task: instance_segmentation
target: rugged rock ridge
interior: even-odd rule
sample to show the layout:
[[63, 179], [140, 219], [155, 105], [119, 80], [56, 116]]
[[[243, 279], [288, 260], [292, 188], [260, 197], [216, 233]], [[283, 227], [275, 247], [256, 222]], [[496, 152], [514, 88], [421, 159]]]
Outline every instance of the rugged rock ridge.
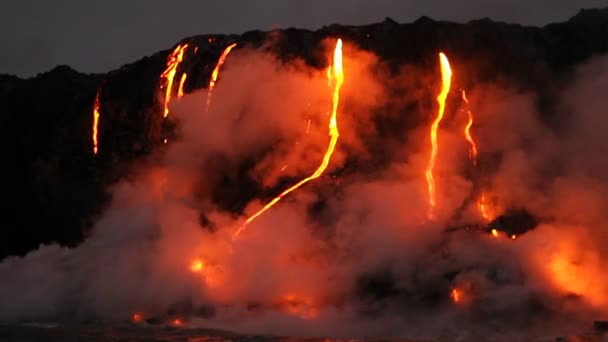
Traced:
[[[3, 237], [0, 241], [0, 258], [13, 254], [22, 254], [44, 243], [54, 241], [69, 245], [78, 243], [109, 198], [104, 189], [115, 180], [128, 174], [130, 165], [139, 158], [148, 155], [171, 131], [171, 122], [162, 121], [162, 100], [159, 95], [159, 78], [171, 50], [165, 50], [105, 74], [82, 74], [66, 66], [60, 66], [29, 79], [0, 74], [0, 101], [2, 108], [0, 119], [0, 150], [4, 160], [1, 175], [0, 213]], [[266, 49], [285, 59], [301, 58], [314, 67], [324, 67], [325, 57], [321, 44], [324, 38], [338, 36], [366, 50], [372, 51], [395, 70], [399, 65], [412, 64], [425, 68], [433, 68], [437, 50], [445, 50], [457, 64], [476, 65], [461, 83], [505, 77], [521, 88], [541, 89], [539, 105], [550, 121], [552, 110], [549, 99], [562, 80], [567, 79], [573, 66], [608, 51], [608, 9], [582, 10], [567, 22], [548, 25], [541, 28], [494, 22], [486, 18], [463, 24], [437, 21], [424, 17], [410, 24], [400, 24], [388, 18], [384, 22], [361, 26], [331, 25], [316, 31], [289, 28], [270, 32], [252, 31], [239, 35], [203, 35], [186, 38], [179, 42], [199, 47], [197, 54], [189, 49], [178, 73], [185, 71], [190, 75], [185, 86], [186, 93], [206, 87], [212, 69], [225, 46], [237, 41], [240, 47], [248, 46]], [[93, 102], [97, 90], [101, 86], [100, 154], [92, 155], [91, 135]]]

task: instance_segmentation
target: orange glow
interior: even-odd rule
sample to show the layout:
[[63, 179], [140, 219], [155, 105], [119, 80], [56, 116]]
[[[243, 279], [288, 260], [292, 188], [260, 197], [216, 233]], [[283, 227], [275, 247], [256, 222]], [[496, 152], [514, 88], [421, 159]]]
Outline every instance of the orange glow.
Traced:
[[341, 88], [344, 82], [344, 76], [342, 58], [342, 40], [338, 39], [335, 48], [333, 58], [333, 65], [331, 71], [328, 75], [333, 83], [332, 112], [329, 124], [329, 128], [330, 142], [320, 165], [311, 176], [307, 177], [283, 192], [267, 204], [260, 210], [248, 218], [245, 222], [235, 233], [233, 238], [236, 238], [246, 226], [270, 208], [288, 194], [310, 181], [320, 177], [327, 167], [338, 140], [339, 134], [337, 123], [337, 115]]
[[284, 302], [283, 309], [288, 313], [292, 315], [306, 320], [310, 320], [318, 317], [318, 310], [313, 304], [311, 300], [307, 298], [301, 297], [292, 294], [288, 294], [283, 298]]
[[100, 98], [101, 88], [99, 88], [96, 94], [94, 102], [93, 115], [92, 137], [93, 145], [93, 150], [94, 154], [98, 154], [98, 126], [100, 115]]
[[493, 236], [494, 237], [498, 237], [498, 231], [496, 229], [492, 229], [491, 232], [491, 233]]
[[464, 130], [465, 139], [469, 142], [470, 148], [469, 155], [474, 165], [478, 164], [477, 163], [477, 158], [478, 152], [475, 141], [471, 135], [470, 130], [472, 126], [474, 121], [473, 119], [473, 115], [471, 111], [468, 107], [469, 102], [466, 96], [466, 92], [462, 89], [462, 99], [467, 105], [468, 122], [467, 123]]
[[605, 266], [597, 253], [588, 249], [584, 248], [585, 242], [572, 235], [568, 236], [560, 235], [559, 240], [551, 248], [550, 255], [541, 255], [539, 261], [539, 266], [544, 268], [555, 287], [566, 294], [574, 294], [580, 296], [594, 306], [601, 308], [608, 306], [608, 293], [604, 277], [600, 276], [605, 272]]
[[141, 313], [134, 313], [132, 316], [132, 322], [135, 323], [141, 323], [143, 321], [143, 317]]
[[183, 60], [183, 56], [188, 44], [183, 45], [178, 45], [174, 50], [169, 57], [167, 61], [167, 67], [161, 75], [161, 85], [164, 85], [165, 89], [164, 116], [166, 118], [169, 114], [169, 110], [168, 106], [171, 99], [171, 93], [176, 72], [179, 65]]
[[183, 325], [183, 323], [181, 319], [177, 318], [176, 318], [171, 321], [171, 324], [175, 326], [179, 326]]
[[488, 222], [492, 220], [492, 216], [493, 216], [489, 209], [489, 206], [486, 199], [485, 193], [482, 192], [481, 196], [478, 203], [479, 209], [482, 216]]
[[517, 239], [517, 235], [513, 234], [512, 236], [511, 234], [511, 239], [513, 240]]
[[442, 88], [440, 93], [437, 98], [437, 101], [439, 105], [438, 113], [430, 128], [430, 137], [432, 149], [428, 166], [426, 170], [426, 177], [428, 185], [430, 211], [430, 215], [432, 215], [432, 211], [436, 204], [436, 190], [433, 172], [436, 162], [438, 150], [437, 131], [444, 114], [446, 104], [446, 100], [450, 90], [451, 84], [452, 73], [449, 61], [445, 54], [439, 53], [441, 69], [442, 81]]
[[186, 82], [187, 75], [188, 74], [184, 73], [181, 78], [178, 89], [178, 98], [180, 98], [184, 96], [183, 88], [184, 86], [185, 80]]
[[190, 268], [192, 272], [199, 272], [203, 270], [204, 266], [204, 264], [202, 260], [198, 259], [195, 259], [191, 264]]
[[212, 73], [208, 88], [208, 91], [206, 107], [208, 111], [210, 104], [213, 90], [217, 81], [219, 74], [220, 69], [224, 63], [228, 55], [231, 51], [231, 50], [238, 44], [234, 43], [225, 48], [225, 49], [221, 55]]
[[462, 297], [462, 293], [460, 289], [455, 288], [451, 290], [450, 297], [451, 298], [453, 302], [457, 303], [461, 301]]

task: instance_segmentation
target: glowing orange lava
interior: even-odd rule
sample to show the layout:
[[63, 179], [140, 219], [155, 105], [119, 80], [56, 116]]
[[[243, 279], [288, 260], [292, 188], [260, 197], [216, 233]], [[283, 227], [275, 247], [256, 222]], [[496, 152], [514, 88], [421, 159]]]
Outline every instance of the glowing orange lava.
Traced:
[[455, 288], [451, 290], [450, 297], [451, 298], [453, 302], [457, 303], [461, 301], [462, 297], [462, 294], [460, 290], [456, 288]]
[[164, 116], [166, 118], [169, 114], [169, 110], [168, 106], [171, 99], [171, 93], [175, 75], [179, 65], [183, 60], [183, 56], [188, 44], [178, 45], [174, 50], [169, 57], [167, 61], [167, 67], [161, 75], [161, 85], [164, 85], [165, 89]]
[[93, 145], [93, 150], [94, 154], [98, 154], [98, 127], [100, 115], [100, 98], [101, 88], [99, 88], [96, 94], [94, 102], [93, 115], [92, 137]]
[[491, 221], [493, 216], [491, 212], [490, 211], [489, 206], [486, 199], [485, 193], [482, 192], [481, 196], [479, 200], [478, 205], [480, 212], [483, 218], [487, 221]]
[[184, 96], [183, 88], [184, 86], [185, 80], [186, 82], [187, 75], [188, 74], [184, 73], [181, 78], [178, 89], [178, 98], [180, 98]]
[[206, 107], [208, 111], [210, 104], [213, 90], [217, 81], [219, 74], [220, 69], [224, 63], [228, 55], [231, 51], [231, 50], [238, 44], [234, 43], [225, 48], [225, 49], [221, 55], [212, 73], [208, 88], [208, 91]]
[[449, 61], [445, 54], [441, 52], [439, 55], [441, 68], [442, 82], [442, 88], [440, 93], [437, 98], [437, 100], [439, 107], [437, 116], [431, 126], [430, 131], [430, 137], [432, 149], [428, 166], [426, 170], [426, 177], [428, 185], [430, 210], [430, 215], [432, 215], [432, 210], [436, 204], [436, 190], [433, 172], [436, 162], [438, 149], [437, 134], [438, 128], [444, 114], [446, 104], [445, 103], [450, 90], [452, 73]]
[[141, 323], [143, 321], [143, 317], [141, 313], [134, 313], [132, 316], [132, 322], [135, 323]]
[[[473, 117], [471, 110], [467, 107], [468, 121], [465, 127], [464, 131], [465, 139], [470, 143], [470, 148], [469, 155], [474, 165], [478, 164], [477, 163], [477, 158], [478, 152], [475, 141], [471, 135], [470, 130], [474, 122]], [[462, 90], [462, 99], [468, 106], [469, 102], [466, 96], [465, 90]]]
[[176, 318], [171, 321], [171, 324], [175, 326], [179, 326], [183, 325], [183, 323], [181, 319], [177, 318]]
[[193, 261], [190, 268], [192, 272], [200, 272], [203, 270], [204, 266], [203, 260], [197, 259]]
[[342, 40], [338, 39], [335, 48], [333, 58], [333, 65], [327, 75], [333, 83], [332, 112], [329, 124], [329, 128], [330, 142], [320, 165], [311, 176], [306, 178], [284, 191], [253, 215], [248, 218], [245, 222], [234, 234], [233, 238], [236, 238], [246, 226], [288, 194], [310, 181], [320, 177], [327, 167], [338, 140], [339, 134], [337, 123], [337, 115], [341, 88], [344, 82], [344, 76], [342, 58]]
[[498, 237], [499, 235], [498, 236], [498, 231], [496, 229], [492, 229], [491, 232], [492, 236], [494, 237]]

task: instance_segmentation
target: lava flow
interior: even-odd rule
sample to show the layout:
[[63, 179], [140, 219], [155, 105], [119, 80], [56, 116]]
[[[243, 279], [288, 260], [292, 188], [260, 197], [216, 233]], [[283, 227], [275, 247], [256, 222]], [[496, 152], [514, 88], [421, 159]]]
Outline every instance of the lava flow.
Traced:
[[97, 91], [94, 102], [93, 115], [92, 137], [93, 145], [93, 150], [94, 154], [98, 154], [98, 127], [100, 115], [100, 100], [101, 86]]
[[426, 170], [426, 177], [428, 185], [429, 197], [429, 203], [431, 208], [430, 212], [432, 216], [432, 210], [436, 204], [436, 200], [435, 191], [436, 193], [433, 171], [436, 161], [438, 149], [437, 134], [438, 127], [443, 117], [445, 109], [445, 103], [450, 90], [452, 73], [449, 61], [445, 54], [441, 52], [439, 55], [440, 57], [441, 72], [442, 78], [442, 88], [440, 93], [437, 98], [437, 100], [439, 107], [437, 116], [432, 124], [430, 131], [430, 137], [432, 148], [431, 154], [428, 166]]
[[453, 302], [457, 303], [461, 301], [462, 293], [461, 295], [461, 290], [455, 288], [451, 290], [450, 296]]
[[228, 55], [231, 51], [231, 50], [238, 44], [234, 43], [225, 48], [225, 49], [221, 55], [212, 73], [208, 88], [208, 94], [207, 98], [206, 109], [208, 110], [211, 101], [212, 93], [218, 78], [220, 69], [224, 63]]
[[184, 73], [181, 78], [178, 89], [178, 98], [180, 98], [184, 96], [183, 88], [188, 74]]
[[464, 132], [465, 139], [469, 142], [470, 148], [469, 155], [474, 165], [478, 164], [477, 163], [477, 158], [478, 152], [475, 141], [471, 135], [470, 130], [472, 126], [474, 121], [473, 119], [473, 115], [471, 111], [468, 107], [469, 103], [465, 90], [462, 90], [462, 100], [466, 103], [467, 107], [468, 121], [465, 127]]
[[169, 103], [171, 99], [171, 93], [174, 80], [177, 69], [179, 65], [183, 60], [183, 56], [188, 44], [178, 45], [174, 50], [169, 57], [167, 61], [167, 67], [161, 75], [161, 85], [164, 85], [165, 89], [164, 113], [164, 117], [167, 117], [169, 113]]
[[233, 238], [236, 238], [246, 227], [250, 223], [263, 213], [269, 209], [275, 204], [288, 194], [310, 181], [315, 179], [321, 176], [327, 167], [338, 140], [339, 134], [337, 123], [337, 113], [340, 95], [340, 90], [344, 81], [344, 76], [342, 60], [342, 40], [338, 38], [335, 48], [333, 58], [333, 65], [329, 68], [328, 75], [330, 82], [333, 81], [332, 112], [329, 124], [329, 129], [330, 141], [326, 152], [320, 165], [311, 176], [305, 178], [296, 184], [284, 191], [252, 216], [248, 218], [242, 226], [234, 233]]
[[[464, 132], [465, 139], [469, 142], [470, 145], [469, 156], [474, 166], [478, 165], [477, 164], [478, 150], [475, 142], [470, 132], [470, 130], [474, 122], [473, 116], [472, 112], [469, 107], [469, 102], [465, 90], [462, 90], [462, 99], [467, 106], [466, 110], [468, 115], [468, 121], [465, 127]], [[483, 218], [488, 222], [492, 220], [492, 216], [490, 212], [489, 205], [487, 201], [486, 196], [484, 192], [482, 192], [478, 201], [478, 205], [479, 211]]]

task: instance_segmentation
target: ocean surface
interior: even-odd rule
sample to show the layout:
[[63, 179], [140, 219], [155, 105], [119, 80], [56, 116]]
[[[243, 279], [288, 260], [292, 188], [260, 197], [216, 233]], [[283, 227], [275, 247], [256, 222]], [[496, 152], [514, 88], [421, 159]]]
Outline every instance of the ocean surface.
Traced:
[[[33, 342], [41, 341], [48, 342], [103, 341], [126, 342], [172, 342], [176, 341], [199, 342], [359, 342], [364, 340], [350, 340], [315, 338], [298, 338], [258, 335], [251, 335], [237, 334], [219, 330], [207, 329], [194, 329], [177, 327], [161, 326], [115, 325], [79, 325], [67, 326], [36, 324], [14, 325], [0, 325], [0, 341]], [[365, 340], [367, 342], [414, 342], [413, 340], [395, 339], [379, 339], [375, 340]]]
[[[47, 324], [35, 324], [7, 325], [0, 324], [0, 342], [73, 342], [77, 341], [150, 342], [175, 342], [179, 341], [192, 342], [448, 342], [481, 341], [503, 341], [504, 339], [494, 337], [490, 338], [479, 337], [473, 338], [452, 338], [429, 340], [390, 339], [341, 339], [284, 337], [268, 335], [254, 335], [238, 334], [220, 330], [196, 328], [173, 327], [169, 326], [125, 325], [103, 325], [99, 324], [81, 325], [68, 325], [64, 326]], [[533, 338], [514, 341], [547, 342], [551, 341], [558, 342], [608, 342], [608, 335], [589, 334], [585, 336], [581, 336]]]

